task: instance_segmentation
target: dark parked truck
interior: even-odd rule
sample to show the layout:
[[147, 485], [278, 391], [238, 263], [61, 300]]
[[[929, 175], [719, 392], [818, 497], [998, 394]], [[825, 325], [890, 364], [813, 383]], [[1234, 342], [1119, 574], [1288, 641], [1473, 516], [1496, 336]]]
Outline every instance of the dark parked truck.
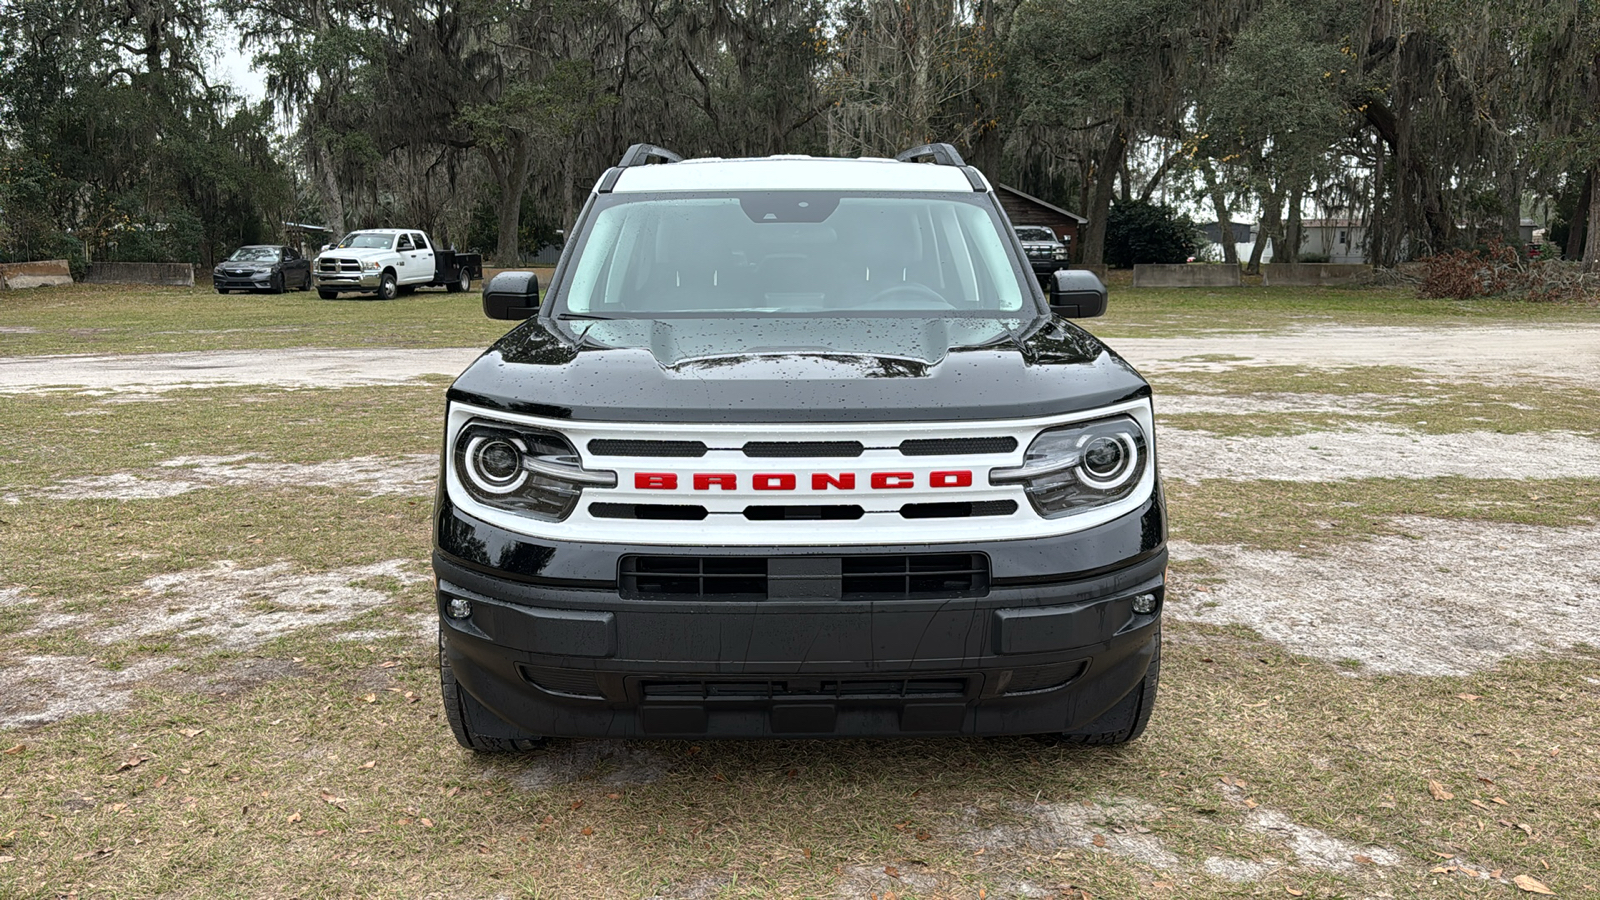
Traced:
[[1066, 318], [1101, 315], [1106, 291], [1091, 272], [1059, 271], [1042, 291], [987, 180], [947, 145], [922, 146], [894, 160], [790, 157], [683, 161], [661, 149], [638, 144], [596, 184], [543, 297], [531, 272], [500, 273], [483, 291], [490, 317], [521, 320], [451, 386], [434, 530], [443, 704], [457, 741], [478, 751], [527, 749], [542, 736], [679, 737], [1056, 734], [1081, 743], [1122, 743], [1143, 732], [1156, 696], [1166, 560], [1166, 513], [1157, 471], [1150, 387], [1126, 361]]
[[429, 236], [420, 231], [405, 229], [370, 229], [348, 233], [337, 245], [326, 246], [317, 258], [313, 269], [316, 286], [322, 299], [333, 299], [343, 292], [370, 294], [385, 301], [423, 286], [442, 286], [453, 293], [469, 290], [472, 278], [482, 278], [482, 259], [480, 254], [438, 248]]

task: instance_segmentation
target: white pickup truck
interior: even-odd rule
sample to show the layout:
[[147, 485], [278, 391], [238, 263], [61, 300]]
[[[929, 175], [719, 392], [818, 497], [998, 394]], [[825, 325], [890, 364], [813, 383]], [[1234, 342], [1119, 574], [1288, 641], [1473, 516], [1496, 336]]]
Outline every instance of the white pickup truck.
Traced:
[[322, 299], [335, 299], [342, 292], [359, 292], [387, 300], [422, 286], [442, 286], [452, 293], [470, 290], [472, 278], [482, 278], [482, 259], [480, 254], [441, 249], [422, 231], [405, 229], [370, 229], [348, 233], [335, 245], [326, 245], [313, 266], [314, 282]]

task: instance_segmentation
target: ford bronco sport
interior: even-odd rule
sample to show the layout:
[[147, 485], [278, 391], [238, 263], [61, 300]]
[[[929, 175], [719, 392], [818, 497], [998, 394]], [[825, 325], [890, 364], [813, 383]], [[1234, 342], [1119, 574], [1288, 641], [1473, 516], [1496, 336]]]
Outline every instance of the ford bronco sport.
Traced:
[[1084, 743], [1123, 743], [1143, 732], [1158, 688], [1167, 517], [1157, 471], [1150, 387], [1127, 362], [1067, 318], [1101, 315], [1106, 291], [1091, 272], [1057, 271], [1042, 291], [987, 180], [947, 145], [933, 144], [887, 159], [776, 158], [683, 160], [663, 149], [637, 144], [597, 181], [543, 296], [532, 272], [500, 273], [483, 291], [486, 314], [521, 320], [451, 386], [434, 526], [443, 704], [457, 741], [477, 751], [528, 749], [544, 736], [704, 737], [1049, 734]]

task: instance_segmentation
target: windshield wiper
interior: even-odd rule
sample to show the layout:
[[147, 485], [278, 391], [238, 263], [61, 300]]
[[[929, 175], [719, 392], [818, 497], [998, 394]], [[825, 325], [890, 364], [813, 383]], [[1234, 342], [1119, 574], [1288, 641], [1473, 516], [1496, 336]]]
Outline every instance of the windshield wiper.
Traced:
[[572, 320], [613, 321], [617, 317], [594, 314], [566, 312], [555, 315], [554, 318], [561, 321]]

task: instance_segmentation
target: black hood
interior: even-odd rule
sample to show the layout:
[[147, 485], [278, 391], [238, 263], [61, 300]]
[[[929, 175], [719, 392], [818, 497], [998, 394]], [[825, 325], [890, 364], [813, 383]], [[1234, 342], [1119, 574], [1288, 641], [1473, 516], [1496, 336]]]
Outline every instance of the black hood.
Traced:
[[1091, 409], [1150, 393], [1147, 384], [1129, 365], [1090, 334], [1060, 319], [1019, 337], [1020, 320], [959, 318], [767, 318], [732, 317], [553, 322], [532, 319], [503, 337], [457, 379], [450, 398], [492, 408], [556, 418], [646, 422], [923, 421], [1022, 418]]

